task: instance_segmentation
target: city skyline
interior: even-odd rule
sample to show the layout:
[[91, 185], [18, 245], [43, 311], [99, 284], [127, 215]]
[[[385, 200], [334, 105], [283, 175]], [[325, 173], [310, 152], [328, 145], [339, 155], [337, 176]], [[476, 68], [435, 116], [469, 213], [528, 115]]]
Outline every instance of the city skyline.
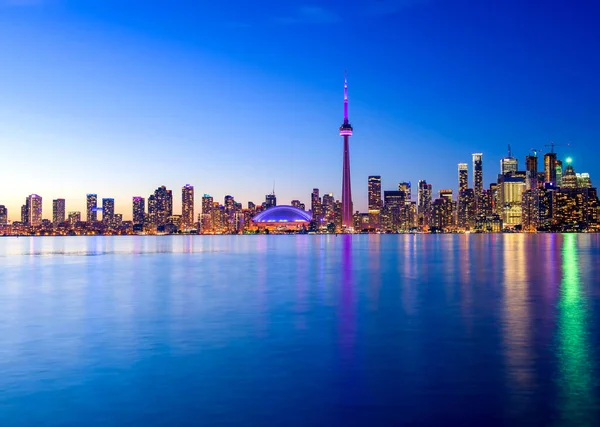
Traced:
[[[265, 16], [240, 3], [238, 7], [207, 6], [200, 14], [194, 6], [170, 8], [159, 1], [147, 6], [142, 13], [133, 6], [110, 1], [94, 7], [82, 3], [68, 6], [59, 0], [48, 2], [0, 2], [0, 36], [5, 59], [0, 75], [7, 83], [0, 105], [0, 142], [5, 153], [0, 196], [12, 220], [17, 219], [24, 195], [41, 194], [45, 200], [66, 199], [70, 209], [85, 212], [81, 195], [91, 192], [114, 199], [116, 208], [129, 217], [128, 206], [133, 195], [148, 195], [160, 184], [176, 190], [187, 182], [218, 198], [230, 192], [243, 202], [261, 200], [275, 182], [279, 199], [308, 201], [305, 193], [314, 187], [340, 198], [341, 150], [334, 128], [339, 125], [339, 81], [344, 69], [349, 70], [352, 83], [353, 123], [357, 126], [352, 145], [352, 179], [354, 211], [368, 210], [364, 179], [372, 174], [382, 175], [384, 188], [394, 190], [395, 182], [427, 180], [435, 193], [449, 186], [456, 190], [454, 163], [472, 164], [471, 153], [483, 152], [483, 186], [495, 179], [498, 161], [511, 143], [514, 155], [523, 161], [530, 148], [543, 149], [551, 141], [572, 147], [556, 147], [562, 157], [572, 156], [578, 170], [600, 175], [599, 166], [587, 152], [594, 149], [600, 130], [597, 120], [599, 86], [595, 78], [600, 65], [593, 54], [593, 22], [589, 11], [554, 2], [541, 8], [508, 0], [495, 8], [442, 1], [416, 1], [400, 8], [396, 2], [380, 1], [376, 11], [370, 2], [350, 2], [341, 17], [338, 1], [319, 8], [271, 3], [271, 15]], [[560, 23], [561, 32], [540, 31]], [[50, 218], [50, 206], [46, 202], [43, 217]], [[338, 46], [353, 46], [351, 56]], [[264, 43], [275, 35], [282, 43]], [[174, 207], [179, 212], [182, 204], [177, 196]], [[189, 14], [205, 26], [185, 19]], [[342, 36], [341, 26], [353, 28]], [[170, 16], [172, 28], [161, 19]], [[451, 17], [465, 24], [457, 27]]]

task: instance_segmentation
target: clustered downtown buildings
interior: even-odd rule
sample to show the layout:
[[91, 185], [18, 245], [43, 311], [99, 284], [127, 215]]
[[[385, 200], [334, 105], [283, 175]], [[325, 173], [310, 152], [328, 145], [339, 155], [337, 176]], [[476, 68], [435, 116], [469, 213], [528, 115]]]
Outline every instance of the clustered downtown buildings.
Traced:
[[436, 233], [521, 231], [525, 232], [600, 231], [599, 217], [600, 211], [597, 193], [588, 173], [575, 173], [571, 159], [558, 160], [554, 143], [548, 144], [551, 150], [543, 155], [543, 170], [539, 170], [538, 154], [543, 150], [532, 149], [526, 157], [523, 171], [509, 148], [507, 157], [501, 158], [498, 178], [485, 189], [483, 183], [483, 153], [472, 154], [473, 183], [469, 188], [469, 164], [458, 163], [458, 194], [455, 198], [451, 189], [441, 189], [437, 198], [433, 198], [432, 185], [423, 180], [418, 181], [416, 201], [413, 201], [411, 182], [399, 182], [396, 189], [382, 191], [382, 176], [368, 176], [368, 213], [353, 212], [350, 179], [349, 139], [353, 132], [348, 117], [348, 85], [344, 82], [344, 120], [339, 130], [344, 142], [343, 153], [342, 201], [336, 200], [331, 193], [322, 195], [316, 187], [310, 195], [310, 211], [300, 200], [292, 200], [290, 205], [278, 206], [275, 193], [267, 194], [262, 205], [249, 202], [246, 209], [229, 194], [221, 204], [205, 193], [201, 201], [201, 214], [194, 218], [194, 187], [186, 184], [181, 190], [182, 214], [173, 214], [173, 193], [163, 185], [146, 199], [140, 196], [132, 197], [132, 221], [124, 221], [122, 215], [115, 212], [114, 198], [103, 198], [100, 206], [97, 194], [87, 194], [85, 218], [79, 211], [67, 212], [65, 199], [54, 199], [52, 220], [42, 218], [42, 197], [34, 193], [27, 197], [21, 209], [21, 220], [9, 223], [7, 208], [0, 204], [0, 235], [171, 234], [175, 233], [232, 234], [267, 232], [340, 233], [370, 232], [375, 233], [422, 232]]

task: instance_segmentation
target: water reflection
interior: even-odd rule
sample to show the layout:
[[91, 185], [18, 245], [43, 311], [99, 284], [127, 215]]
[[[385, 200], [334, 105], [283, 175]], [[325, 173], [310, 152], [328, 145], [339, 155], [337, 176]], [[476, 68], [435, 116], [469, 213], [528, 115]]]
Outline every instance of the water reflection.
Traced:
[[588, 426], [597, 425], [598, 419], [598, 404], [595, 400], [594, 395], [593, 359], [590, 348], [586, 302], [582, 294], [577, 249], [577, 236], [573, 234], [566, 234], [564, 238], [562, 254], [562, 277], [560, 299], [558, 306], [559, 311], [558, 328], [559, 366], [561, 377], [559, 402], [561, 421], [566, 425]]

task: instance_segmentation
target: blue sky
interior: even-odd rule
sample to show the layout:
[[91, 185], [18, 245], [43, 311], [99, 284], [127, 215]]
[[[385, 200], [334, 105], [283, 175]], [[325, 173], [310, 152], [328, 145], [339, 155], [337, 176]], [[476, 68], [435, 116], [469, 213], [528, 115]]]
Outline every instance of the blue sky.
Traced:
[[84, 210], [86, 192], [115, 198], [116, 210], [131, 218], [131, 196], [147, 196], [160, 184], [174, 189], [176, 214], [180, 208], [180, 188], [187, 183], [195, 185], [198, 211], [201, 193], [209, 193], [219, 200], [231, 193], [238, 201], [261, 203], [274, 184], [280, 205], [297, 198], [307, 203], [313, 186], [339, 197], [341, 188], [342, 143], [337, 130], [342, 120], [343, 72], [347, 68], [350, 90], [350, 120], [356, 130], [350, 144], [355, 207], [365, 210], [367, 175], [382, 174], [383, 189], [395, 189], [398, 181], [426, 179], [436, 190], [457, 187], [456, 163], [470, 162], [472, 152], [484, 152], [484, 185], [494, 180], [509, 142], [522, 165], [529, 148], [541, 148], [551, 140], [571, 147], [557, 147], [560, 157], [573, 156], [576, 171], [592, 173], [592, 181], [599, 179], [600, 95], [600, 32], [596, 24], [600, 11], [594, 2], [553, 2], [424, 0], [207, 2], [173, 1], [0, 0], [0, 204], [8, 205], [10, 218], [16, 221], [25, 196], [33, 192], [44, 196], [44, 217], [51, 217], [51, 199], [67, 198], [67, 210]]

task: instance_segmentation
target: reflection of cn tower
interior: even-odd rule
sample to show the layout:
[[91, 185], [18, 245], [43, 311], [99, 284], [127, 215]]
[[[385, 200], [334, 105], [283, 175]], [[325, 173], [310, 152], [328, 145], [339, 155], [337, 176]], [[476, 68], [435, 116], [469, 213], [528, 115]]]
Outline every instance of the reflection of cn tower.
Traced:
[[352, 136], [353, 129], [349, 122], [348, 115], [348, 92], [347, 81], [345, 78], [344, 87], [344, 121], [340, 128], [340, 134], [344, 139], [343, 168], [342, 197], [342, 226], [348, 230], [352, 228], [353, 223], [352, 218], [352, 201], [351, 190], [350, 167], [349, 144], [349, 137]]

